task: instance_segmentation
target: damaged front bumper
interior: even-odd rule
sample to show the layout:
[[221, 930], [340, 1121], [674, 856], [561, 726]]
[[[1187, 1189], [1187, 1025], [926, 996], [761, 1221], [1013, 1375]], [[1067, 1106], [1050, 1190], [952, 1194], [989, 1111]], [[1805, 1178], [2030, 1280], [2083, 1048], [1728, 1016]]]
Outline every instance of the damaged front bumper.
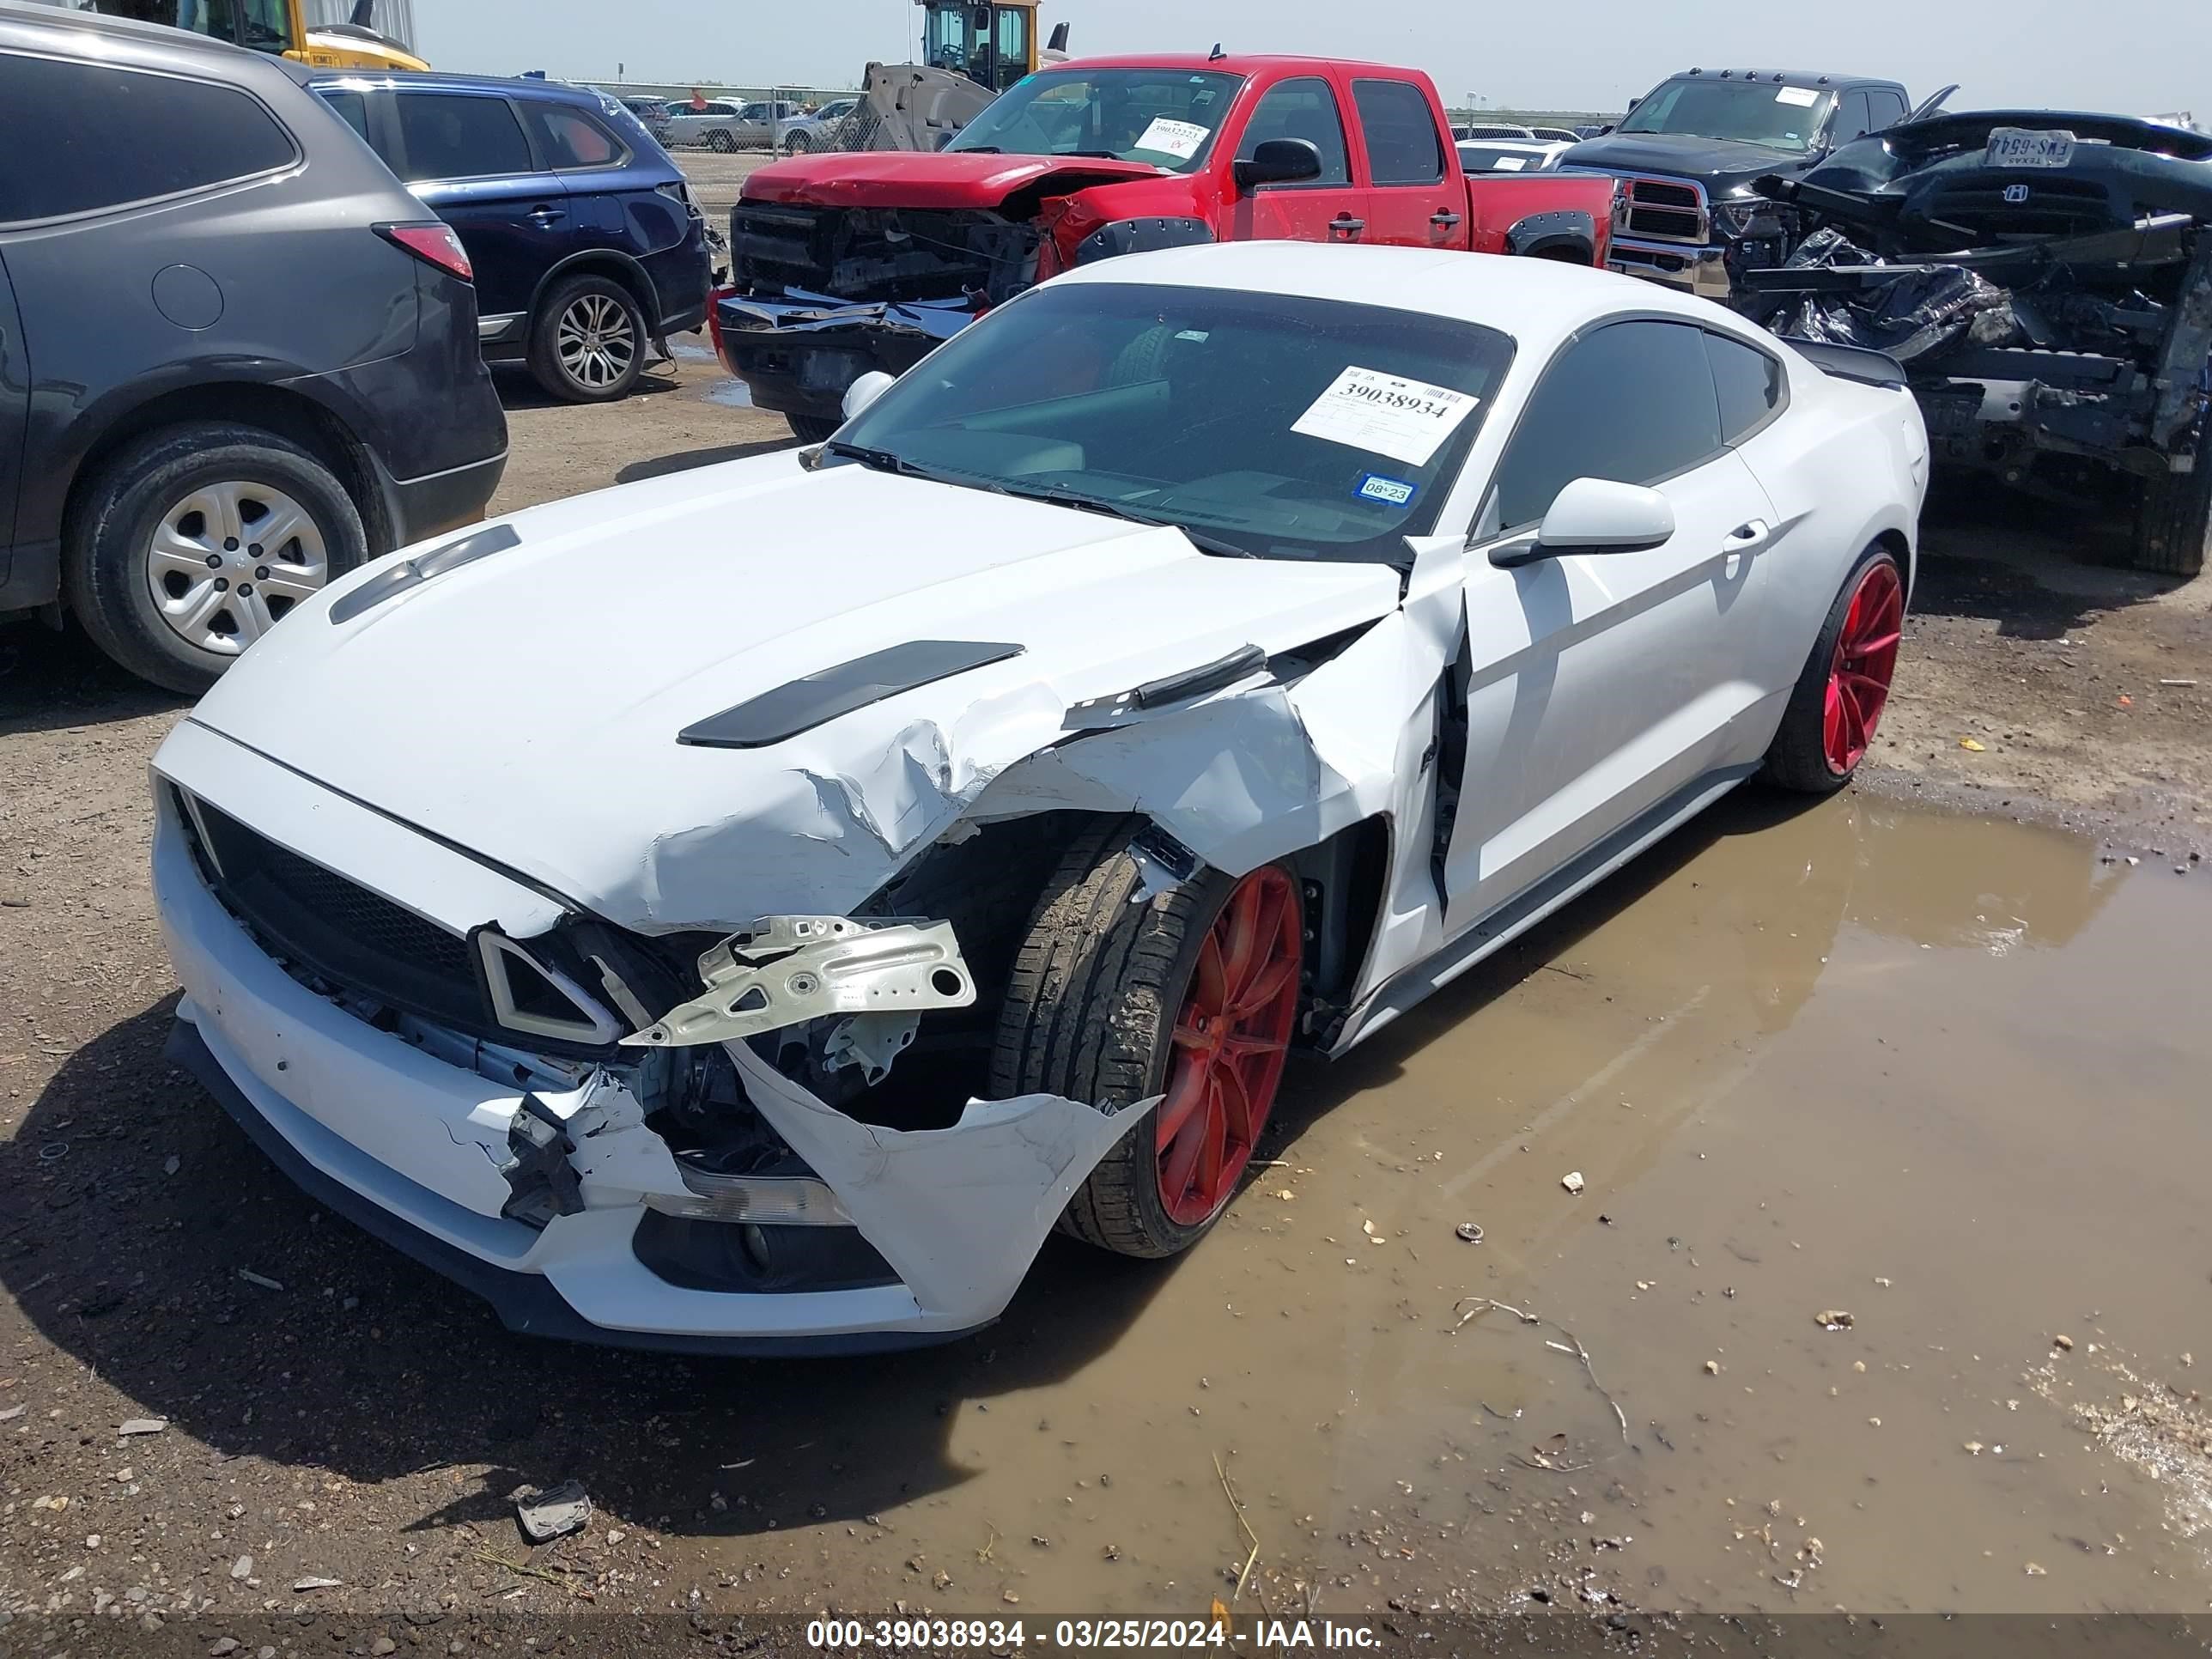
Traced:
[[[972, 1103], [950, 1127], [903, 1132], [856, 1121], [776, 1070], [739, 1038], [722, 1043], [754, 1110], [806, 1166], [799, 1176], [720, 1178], [677, 1161], [619, 1063], [546, 1064], [400, 1022], [374, 1023], [289, 973], [223, 904], [198, 865], [174, 789], [159, 789], [153, 882], [164, 934], [185, 993], [169, 1051], [297, 1183], [361, 1226], [490, 1302], [509, 1328], [528, 1334], [684, 1352], [759, 1355], [887, 1349], [951, 1340], [988, 1324], [1002, 1312], [1068, 1200], [1144, 1109], [1112, 1114], [1057, 1096]], [[337, 834], [351, 805], [326, 796]], [[218, 780], [170, 776], [184, 790]]]
[[756, 407], [814, 420], [842, 422], [843, 396], [855, 380], [872, 370], [899, 376], [980, 315], [980, 306], [966, 298], [926, 301], [859, 303], [788, 291], [775, 298], [721, 294], [712, 301], [715, 338], [722, 361], [732, 374], [745, 382]]

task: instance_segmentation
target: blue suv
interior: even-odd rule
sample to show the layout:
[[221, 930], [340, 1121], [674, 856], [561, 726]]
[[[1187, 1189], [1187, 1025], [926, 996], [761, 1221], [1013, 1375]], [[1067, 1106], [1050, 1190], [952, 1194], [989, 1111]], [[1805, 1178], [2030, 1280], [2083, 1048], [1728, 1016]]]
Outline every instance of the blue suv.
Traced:
[[580, 403], [617, 401], [630, 391], [645, 366], [648, 341], [666, 356], [666, 336], [697, 328], [704, 320], [711, 263], [708, 228], [676, 164], [638, 119], [617, 100], [593, 90], [553, 82], [425, 73], [322, 72], [304, 76], [312, 89], [362, 137], [412, 192], [458, 233], [475, 267], [481, 349], [490, 362], [523, 362], [553, 397]]

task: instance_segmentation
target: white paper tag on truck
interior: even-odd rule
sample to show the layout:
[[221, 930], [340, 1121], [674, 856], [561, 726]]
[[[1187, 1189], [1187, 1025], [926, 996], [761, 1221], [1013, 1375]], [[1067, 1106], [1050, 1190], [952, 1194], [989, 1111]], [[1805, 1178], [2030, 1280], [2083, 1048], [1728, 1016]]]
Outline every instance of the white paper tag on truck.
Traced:
[[1387, 457], [1415, 467], [1425, 466], [1479, 405], [1480, 399], [1471, 394], [1355, 366], [1347, 368], [1291, 427], [1292, 431]]
[[1211, 128], [1163, 117], [1153, 120], [1133, 148], [1137, 149], [1163, 153], [1181, 160], [1188, 160], [1195, 155], [1211, 134]]

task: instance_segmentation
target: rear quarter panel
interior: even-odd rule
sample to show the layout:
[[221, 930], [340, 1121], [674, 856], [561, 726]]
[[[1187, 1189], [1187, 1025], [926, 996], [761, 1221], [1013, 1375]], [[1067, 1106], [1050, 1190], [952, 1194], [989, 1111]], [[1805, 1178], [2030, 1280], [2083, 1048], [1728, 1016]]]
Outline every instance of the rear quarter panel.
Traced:
[[[374, 234], [373, 224], [430, 217], [339, 119], [301, 88], [266, 86], [257, 76], [248, 87], [275, 110], [301, 146], [298, 163], [276, 174], [169, 201], [10, 230], [1, 237], [36, 371], [30, 404], [19, 533], [35, 540], [56, 534], [77, 464], [116, 419], [161, 392], [214, 380], [269, 381], [333, 372], [397, 356], [415, 346], [419, 324], [415, 259]], [[212, 287], [219, 310], [203, 327], [187, 327], [163, 314], [153, 298], [156, 275], [182, 264], [205, 275], [186, 279], [203, 295]]]
[[1785, 351], [1791, 393], [1789, 411], [1737, 446], [1764, 486], [1777, 512], [1778, 540], [1762, 556], [1771, 562], [1766, 629], [1762, 629], [1756, 669], [1759, 684], [1780, 691], [1794, 685], [1810, 648], [1853, 565], [1869, 545], [1886, 536], [1902, 541], [1908, 590], [1916, 571], [1919, 514], [1925, 491], [1929, 450], [1922, 415], [1908, 391], [1866, 386], [1831, 377], [1805, 360]]

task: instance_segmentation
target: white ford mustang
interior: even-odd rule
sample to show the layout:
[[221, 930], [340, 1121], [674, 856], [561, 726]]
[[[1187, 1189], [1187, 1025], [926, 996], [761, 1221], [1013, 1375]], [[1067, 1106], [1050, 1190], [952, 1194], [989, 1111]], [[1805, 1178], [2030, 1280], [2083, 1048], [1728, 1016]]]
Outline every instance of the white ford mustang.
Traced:
[[1055, 1223], [1108, 1249], [1164, 1257], [1192, 1245], [1234, 1197], [1294, 1047], [1339, 1054], [1756, 772], [1796, 791], [1840, 787], [1867, 751], [1894, 668], [1929, 453], [1917, 409], [1886, 358], [1786, 345], [1707, 304], [1600, 271], [1462, 254], [1249, 243], [1127, 258], [1063, 276], [981, 319], [898, 382], [860, 385], [831, 442], [557, 502], [368, 566], [302, 607], [228, 675], [158, 753], [155, 886], [185, 997], [173, 1048], [273, 1158], [334, 1207], [488, 1297], [514, 1329], [640, 1346], [751, 1353], [937, 1340], [994, 1320]]

